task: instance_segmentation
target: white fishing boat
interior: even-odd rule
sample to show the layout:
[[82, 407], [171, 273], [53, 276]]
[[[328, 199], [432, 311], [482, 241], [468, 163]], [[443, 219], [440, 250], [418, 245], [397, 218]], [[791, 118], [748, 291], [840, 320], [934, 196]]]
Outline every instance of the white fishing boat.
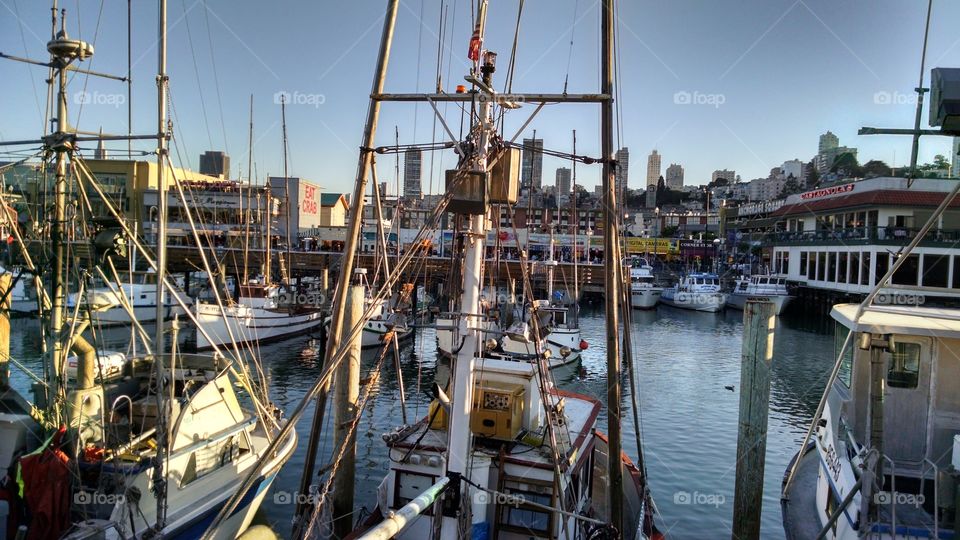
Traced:
[[196, 350], [205, 350], [215, 347], [228, 347], [235, 343], [262, 343], [280, 340], [305, 333], [314, 329], [323, 322], [322, 310], [318, 306], [293, 302], [285, 302], [279, 287], [271, 285], [247, 285], [240, 288], [243, 295], [235, 302], [222, 305], [217, 303], [197, 302], [194, 306], [193, 312], [198, 323], [205, 331], [196, 333]]
[[813, 539], [825, 528], [827, 538], [954, 538], [958, 527], [955, 506], [958, 484], [956, 472], [960, 467], [960, 404], [956, 399], [958, 379], [952, 374], [960, 372], [960, 310], [922, 307], [867, 306], [860, 315], [856, 304], [839, 304], [830, 313], [835, 322], [838, 358], [847, 335], [852, 333], [841, 359], [837, 378], [827, 390], [823, 412], [817, 420], [810, 443], [795, 458], [788, 471], [799, 460], [795, 476], [785, 490], [782, 506], [785, 532], [789, 539]]
[[664, 289], [661, 298], [663, 304], [673, 307], [698, 311], [711, 312], [718, 312], [724, 308], [727, 295], [721, 292], [720, 278], [715, 274], [709, 273], [692, 273], [683, 277], [676, 285]]
[[[89, 289], [83, 293], [79, 308], [81, 314], [88, 309], [94, 323], [102, 326], [129, 325], [134, 319], [141, 323], [157, 322], [157, 286], [155, 280], [151, 283], [147, 275], [142, 275], [136, 283], [113, 284]], [[164, 320], [169, 320], [178, 315], [182, 315], [183, 311], [168, 295], [164, 304]], [[72, 310], [76, 307], [80, 293], [71, 293], [67, 299], [67, 307]]]
[[[461, 260], [459, 290], [451, 311], [438, 320], [438, 343], [450, 353], [449, 379], [436, 381], [435, 397], [425, 417], [398, 427], [382, 436], [390, 456], [389, 468], [378, 490], [376, 510], [349, 535], [365, 539], [561, 538], [581, 540], [606, 536], [639, 540], [654, 535], [653, 510], [644, 472], [620, 451], [618, 402], [610, 405], [617, 438], [607, 441], [599, 431], [597, 420], [603, 406], [599, 400], [557, 389], [549, 371], [550, 349], [540, 346], [567, 308], [555, 309], [547, 299], [526, 307], [515, 321], [503, 321], [506, 339], [515, 322], [525, 329], [521, 359], [503, 353], [506, 348], [489, 330], [494, 320], [482, 302], [484, 253], [493, 204], [516, 204], [519, 176], [519, 149], [501, 146], [493, 111], [496, 54], [482, 48], [488, 2], [479, 2], [475, 29], [470, 48], [472, 92], [465, 95], [475, 111], [463, 145], [457, 169], [446, 172], [449, 204], [439, 210], [458, 214], [464, 238], [455, 256]], [[604, 151], [612, 152], [612, 108], [608, 102], [604, 109]], [[604, 4], [604, 42], [612, 45], [613, 2]], [[392, 31], [384, 31], [377, 79], [383, 80]], [[614, 282], [608, 306], [615, 320], [624, 300]], [[390, 0], [385, 28], [393, 29], [399, 1]], [[604, 162], [605, 185], [614, 193], [613, 166]], [[606, 216], [607, 231], [617, 231], [613, 210]], [[609, 374], [609, 391], [619, 390], [620, 377]], [[617, 276], [618, 271], [610, 261], [604, 271]], [[362, 166], [357, 183], [361, 186], [366, 173]], [[529, 268], [520, 269], [529, 285]], [[606, 56], [605, 66], [612, 66], [612, 56]], [[614, 351], [607, 361], [620, 360]], [[377, 117], [370, 117], [367, 134]], [[497, 170], [496, 162], [508, 164]]]
[[[162, 303], [155, 334], [150, 340], [136, 324], [134, 338], [153, 352], [128, 358], [122, 353], [100, 351], [83, 336], [91, 321], [84, 315], [74, 320], [66, 298], [67, 276], [81, 273], [67, 253], [67, 234], [56, 217], [82, 204], [81, 189], [98, 197], [115, 226], [98, 231], [95, 244], [96, 255], [82, 271], [114, 269], [111, 257], [124, 254], [120, 246], [131, 244], [156, 272], [154, 299], [168, 294], [182, 310], [188, 306], [178, 287], [166, 277], [165, 202], [157, 210], [159, 229], [155, 249], [146, 249], [144, 240], [126, 225], [126, 217], [111, 202], [75, 144], [78, 134], [67, 122], [68, 72], [93, 54], [92, 44], [66, 36], [66, 10], [53, 10], [54, 34], [46, 46], [51, 62], [27, 61], [50, 68], [56, 131], [29, 145], [43, 144], [44, 168], [55, 175], [52, 204], [39, 219], [53, 221], [48, 239], [53, 256], [39, 275], [49, 275], [42, 313], [45, 335], [42, 374], [35, 374], [21, 362], [9, 362], [9, 350], [0, 351], [0, 472], [17, 477], [20, 512], [4, 515], [5, 526], [28, 538], [100, 539], [196, 538], [240, 485], [248, 480], [258, 486], [211, 534], [212, 539], [235, 539], [250, 523], [281, 466], [292, 456], [297, 442], [293, 429], [279, 436], [286, 423], [262, 387], [251, 382], [247, 362], [255, 359], [186, 355], [176, 351], [178, 323], [170, 325], [173, 348], [168, 352]], [[159, 17], [158, 126], [156, 136], [160, 201], [166, 201], [167, 169], [170, 165], [167, 149], [166, 2], [161, 0]], [[7, 374], [10, 363], [25, 371], [33, 382], [31, 395], [11, 386]], [[98, 290], [73, 302], [96, 302]], [[31, 260], [24, 241], [20, 253], [26, 261]]]
[[793, 298], [788, 292], [785, 279], [779, 277], [764, 275], [753, 275], [738, 279], [735, 283], [734, 289], [727, 295], [726, 305], [735, 309], [743, 310], [747, 300], [769, 301], [775, 305], [775, 314], [778, 315], [783, 311]]
[[653, 309], [659, 302], [663, 291], [662, 287], [657, 286], [656, 279], [652, 271], [653, 269], [646, 259], [641, 258], [632, 262], [630, 268], [630, 280], [631, 302], [632, 307], [638, 309]]
[[[38, 296], [33, 281], [33, 276], [27, 272], [22, 273], [18, 270], [14, 270], [13, 272], [9, 272], [16, 281], [13, 287], [9, 292], [10, 308], [11, 313], [22, 315], [36, 315], [38, 311]], [[0, 274], [6, 271], [0, 268]], [[15, 278], [19, 275], [19, 279]]]
[[[506, 328], [500, 341], [500, 352], [511, 359], [534, 360], [538, 357], [538, 352], [548, 352], [547, 365], [552, 369], [575, 364], [581, 360], [581, 352], [587, 348], [587, 344], [581, 337], [579, 328], [569, 322], [570, 308], [559, 306], [551, 306], [547, 300], [539, 300], [519, 314], [516, 320]], [[530, 319], [537, 316], [538, 336]]]

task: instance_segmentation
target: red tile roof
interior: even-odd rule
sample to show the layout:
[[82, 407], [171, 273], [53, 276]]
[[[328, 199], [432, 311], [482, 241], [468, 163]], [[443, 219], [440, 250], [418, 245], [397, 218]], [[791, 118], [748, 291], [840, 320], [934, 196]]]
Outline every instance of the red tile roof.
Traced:
[[[783, 206], [769, 215], [772, 216], [784, 216], [800, 214], [818, 213], [836, 209], [850, 209], [858, 207], [881, 206], [928, 207], [935, 207], [942, 202], [947, 193], [941, 192], [927, 192], [904, 190], [875, 190], [877, 191], [862, 192], [819, 200], [805, 201]], [[960, 208], [960, 196], [950, 203], [950, 208]]]

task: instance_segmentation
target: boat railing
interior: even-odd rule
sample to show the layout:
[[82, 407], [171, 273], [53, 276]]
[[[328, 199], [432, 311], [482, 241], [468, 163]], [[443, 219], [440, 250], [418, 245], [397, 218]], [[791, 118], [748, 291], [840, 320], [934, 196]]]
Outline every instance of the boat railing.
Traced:
[[936, 464], [928, 458], [924, 458], [921, 468], [920, 494], [926, 494], [926, 474], [928, 470], [933, 470], [933, 481], [934, 507], [933, 523], [934, 527], [933, 534], [933, 538], [939, 538], [939, 492], [940, 486], [938, 485], [939, 481], [940, 471]]
[[[900, 243], [914, 239], [921, 230], [917, 228], [897, 226], [854, 227], [856, 226], [806, 231], [780, 231], [768, 233], [764, 239], [769, 243], [801, 243], [862, 242], [873, 241], [887, 243]], [[960, 229], [936, 229], [930, 231], [924, 240], [928, 242], [943, 243], [955, 243], [960, 241]]]

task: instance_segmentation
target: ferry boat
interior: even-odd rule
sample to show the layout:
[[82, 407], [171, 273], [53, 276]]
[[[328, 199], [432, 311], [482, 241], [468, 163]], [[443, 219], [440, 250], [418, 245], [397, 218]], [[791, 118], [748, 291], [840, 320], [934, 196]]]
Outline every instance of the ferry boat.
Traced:
[[779, 315], [793, 299], [787, 289], [785, 278], [781, 277], [765, 275], [753, 275], [740, 278], [736, 280], [734, 288], [727, 296], [726, 306], [736, 309], [743, 310], [747, 300], [763, 300], [773, 302], [775, 309], [775, 314]]
[[712, 273], [692, 273], [683, 277], [675, 286], [664, 289], [661, 298], [663, 304], [673, 307], [698, 311], [711, 312], [717, 312], [723, 309], [726, 303], [727, 295], [722, 292], [719, 277]]
[[659, 303], [664, 289], [661, 287], [657, 286], [655, 277], [652, 272], [653, 268], [646, 260], [642, 258], [633, 262], [630, 267], [631, 304], [633, 308], [642, 309], [652, 309]]
[[[858, 316], [859, 305], [839, 304], [830, 312], [836, 326], [837, 358], [848, 333], [852, 333], [835, 382], [828, 388], [823, 413], [817, 420], [810, 442], [794, 459], [787, 471], [782, 503], [784, 528], [788, 539], [812, 539], [825, 530], [825, 538], [956, 538], [958, 514], [955, 510], [960, 464], [960, 402], [956, 399], [960, 361], [960, 310], [903, 306], [869, 306]], [[796, 475], [786, 484], [795, 463]]]

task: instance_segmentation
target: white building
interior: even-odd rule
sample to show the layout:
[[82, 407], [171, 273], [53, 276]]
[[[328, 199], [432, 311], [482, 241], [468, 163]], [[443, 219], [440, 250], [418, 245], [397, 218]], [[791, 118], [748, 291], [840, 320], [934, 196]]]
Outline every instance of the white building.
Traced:
[[646, 180], [646, 186], [657, 185], [661, 169], [661, 155], [658, 154], [657, 150], [653, 150], [648, 157]]

